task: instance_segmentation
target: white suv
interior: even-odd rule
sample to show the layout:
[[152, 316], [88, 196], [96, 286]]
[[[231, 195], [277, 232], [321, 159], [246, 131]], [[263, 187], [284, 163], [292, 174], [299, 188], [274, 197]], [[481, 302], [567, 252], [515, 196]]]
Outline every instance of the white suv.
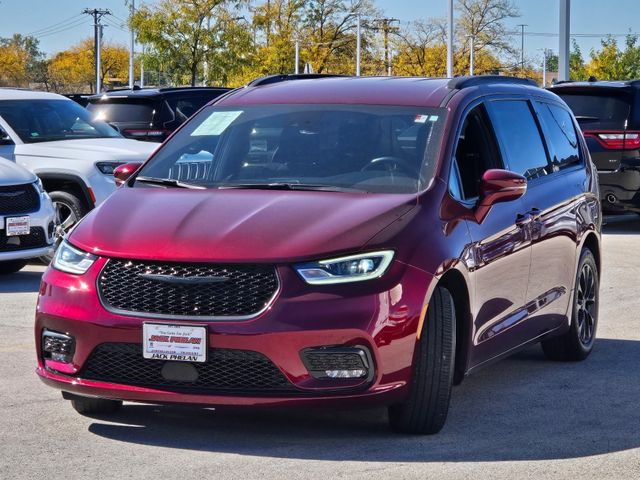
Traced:
[[113, 170], [119, 164], [145, 161], [156, 148], [157, 144], [126, 139], [108, 124], [92, 118], [92, 114], [73, 101], [57, 94], [11, 89], [0, 89], [0, 159], [6, 159], [18, 163], [37, 175], [54, 203], [61, 225], [65, 231], [72, 227], [83, 215], [106, 199], [115, 189]]
[[41, 182], [36, 175], [13, 163], [5, 160], [0, 160], [0, 274], [14, 273], [22, 268], [26, 264], [28, 259], [38, 257], [50, 255], [53, 249], [54, 241], [54, 224], [55, 214], [53, 205], [47, 193], [43, 190]]

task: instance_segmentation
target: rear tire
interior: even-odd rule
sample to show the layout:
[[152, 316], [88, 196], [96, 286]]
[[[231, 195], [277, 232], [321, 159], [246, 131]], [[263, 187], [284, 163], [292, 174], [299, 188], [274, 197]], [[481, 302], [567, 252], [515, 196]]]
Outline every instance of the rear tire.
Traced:
[[576, 276], [574, 296], [573, 300], [571, 324], [568, 332], [561, 336], [541, 341], [542, 348], [546, 357], [551, 360], [558, 361], [580, 361], [586, 359], [592, 350], [595, 340], [598, 318], [599, 290], [599, 282], [597, 266], [593, 254], [589, 249], [585, 248], [581, 254]]
[[446, 420], [449, 406], [455, 361], [456, 325], [454, 301], [449, 291], [443, 287], [436, 287], [429, 304], [420, 339], [417, 343], [413, 369], [413, 376], [409, 398], [403, 403], [389, 407], [389, 423], [396, 432], [418, 434], [435, 434], [441, 430]]
[[21, 270], [28, 262], [25, 260], [12, 260], [10, 261], [6, 261], [0, 262], [0, 275], [3, 275], [15, 273]]
[[74, 396], [71, 402], [72, 407], [79, 413], [84, 415], [101, 414], [108, 414], [117, 412], [122, 407], [122, 401], [88, 397]]

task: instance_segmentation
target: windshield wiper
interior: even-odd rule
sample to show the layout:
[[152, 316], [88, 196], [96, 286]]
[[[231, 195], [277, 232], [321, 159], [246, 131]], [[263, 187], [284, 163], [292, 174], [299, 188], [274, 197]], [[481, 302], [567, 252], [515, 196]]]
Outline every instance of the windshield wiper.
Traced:
[[166, 178], [162, 178], [142, 176], [139, 176], [134, 180], [144, 183], [155, 185], [160, 185], [174, 187], [190, 189], [206, 189], [206, 187], [199, 185], [183, 182], [174, 179]]
[[328, 185], [323, 185], [303, 184], [287, 182], [273, 182], [269, 183], [258, 183], [226, 184], [216, 185], [215, 187], [219, 189], [250, 189], [273, 190], [298, 190], [317, 191], [340, 192], [357, 192], [364, 193], [364, 190]]
[[599, 117], [591, 116], [582, 116], [578, 115], [574, 117], [580, 122], [581, 121], [595, 121], [599, 120]]

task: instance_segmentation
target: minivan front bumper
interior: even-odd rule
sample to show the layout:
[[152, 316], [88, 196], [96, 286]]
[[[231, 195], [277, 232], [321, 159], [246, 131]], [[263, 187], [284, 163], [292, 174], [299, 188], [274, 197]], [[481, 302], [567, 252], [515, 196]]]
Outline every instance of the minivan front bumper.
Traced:
[[[250, 353], [264, 357], [287, 381], [284, 389], [260, 389], [261, 380], [256, 376], [256, 384], [246, 389], [218, 389], [196, 384], [154, 384], [154, 380], [115, 381], [88, 375], [88, 363], [97, 349], [107, 346], [125, 346], [128, 350], [141, 348], [143, 322], [180, 323], [180, 320], [158, 320], [114, 313], [104, 309], [96, 290], [97, 278], [106, 260], [101, 258], [83, 275], [71, 275], [49, 268], [43, 277], [37, 309], [35, 331], [38, 360], [37, 373], [46, 384], [74, 394], [149, 403], [184, 403], [215, 406], [333, 405], [397, 403], [406, 397], [411, 377], [416, 335], [433, 276], [395, 260], [382, 278], [356, 284], [313, 287], [304, 283], [290, 266], [278, 266], [281, 289], [269, 308], [251, 320], [186, 322], [206, 326], [210, 352]], [[319, 378], [309, 370], [303, 353], [311, 348], [360, 348], [369, 355], [367, 375], [360, 378]], [[68, 364], [45, 359], [42, 345], [42, 334], [45, 330], [67, 334], [75, 339], [74, 353]], [[143, 359], [136, 357], [133, 366]], [[124, 358], [116, 357], [113, 364]]]

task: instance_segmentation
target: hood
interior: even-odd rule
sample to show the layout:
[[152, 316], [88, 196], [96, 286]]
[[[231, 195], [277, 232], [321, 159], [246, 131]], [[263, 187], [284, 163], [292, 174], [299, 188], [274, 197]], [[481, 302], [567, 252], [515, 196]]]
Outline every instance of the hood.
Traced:
[[238, 190], [187, 190], [171, 188], [124, 188], [119, 190], [78, 224], [69, 238], [72, 243], [83, 250], [109, 257], [181, 261], [260, 262], [296, 261], [323, 257], [330, 254], [358, 251], [370, 239], [383, 229], [416, 206], [416, 195], [376, 194], [359, 194], [328, 192]]
[[16, 145], [15, 150], [16, 155], [31, 157], [76, 159], [81, 160], [103, 161], [144, 162], [154, 151], [159, 145], [122, 138], [100, 138], [96, 139], [78, 139], [26, 144]]
[[37, 178], [34, 174], [13, 162], [8, 160], [0, 159], [0, 186], [17, 185], [35, 182]]

